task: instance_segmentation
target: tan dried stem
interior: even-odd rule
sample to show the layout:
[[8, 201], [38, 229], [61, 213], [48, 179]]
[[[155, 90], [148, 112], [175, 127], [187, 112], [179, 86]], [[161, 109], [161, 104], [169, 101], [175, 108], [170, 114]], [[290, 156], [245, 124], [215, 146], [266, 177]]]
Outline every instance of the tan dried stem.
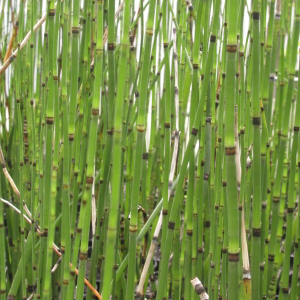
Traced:
[[20, 196], [20, 193], [12, 178], [11, 177], [6, 168], [6, 165], [2, 149], [1, 144], [0, 147], [0, 160], [2, 167], [3, 172], [5, 176], [8, 180], [13, 189], [19, 199]]
[[194, 278], [190, 281], [197, 294], [198, 294], [201, 300], [209, 300], [209, 297], [205, 290], [204, 286], [203, 285], [199, 279], [197, 278], [199, 277], [196, 277]]
[[[102, 297], [89, 281], [86, 279], [84, 279], [85, 284], [87, 285], [98, 299], [102, 300]], [[13, 204], [8, 201], [4, 199], [0, 198], [1, 201], [9, 206], [14, 209], [17, 213], [21, 214], [20, 210], [13, 205]], [[59, 247], [55, 244], [53, 242], [52, 248], [55, 253], [60, 257], [62, 257], [62, 255], [60, 251], [59, 252]], [[24, 213], [23, 215], [24, 219], [30, 224], [32, 224], [32, 222]], [[38, 225], [37, 226], [36, 230], [39, 235], [41, 235], [40, 229]], [[79, 272], [79, 271], [75, 268], [75, 272], [77, 276]], [[70, 268], [72, 268], [72, 264], [70, 262]], [[31, 215], [30, 211], [29, 214]], [[1, 157], [1, 153], [0, 155]]]
[[[18, 49], [16, 49], [10, 57], [4, 63], [1, 67], [0, 70], [0, 75], [4, 73], [5, 71], [16, 57], [18, 53]], [[43, 23], [45, 22], [47, 14], [44, 14], [42, 17], [36, 24], [33, 28], [34, 32], [39, 28], [40, 28]], [[27, 43], [30, 38], [31, 34], [31, 31], [29, 31], [23, 40], [20, 45], [20, 50], [22, 50]]]
[[[106, 43], [108, 38], [108, 27], [106, 27], [103, 35], [103, 48]], [[124, 5], [124, 0], [123, 1], [119, 6], [115, 14], [115, 19], [119, 16], [120, 12], [122, 9]], [[90, 69], [93, 69], [94, 65], [94, 59], [93, 59], [90, 65]]]
[[[160, 232], [162, 223], [162, 210], [161, 210], [159, 218], [153, 237], [143, 269], [140, 279], [139, 284], [136, 290], [136, 294], [143, 295], [144, 291], [144, 285], [146, 277], [157, 243], [158, 236]], [[168, 198], [169, 200], [172, 189], [172, 185], [174, 178], [176, 168], [178, 159], [179, 141], [179, 133], [178, 128], [179, 124], [178, 120], [179, 108], [179, 102], [178, 96], [175, 91], [175, 114], [176, 114], [175, 118], [176, 122], [175, 129], [175, 134], [174, 149], [172, 158], [170, 171], [169, 178]], [[175, 66], [175, 88], [177, 87], [178, 92], [178, 70]], [[174, 56], [177, 57], [176, 48], [176, 29], [174, 32]], [[175, 63], [176, 66], [176, 60]]]
[[11, 36], [9, 44], [6, 52], [4, 58], [4, 62], [6, 62], [10, 56], [12, 51], [13, 44], [17, 35], [18, 29], [18, 23], [16, 22], [15, 26], [14, 24], [13, 32], [12, 36]]

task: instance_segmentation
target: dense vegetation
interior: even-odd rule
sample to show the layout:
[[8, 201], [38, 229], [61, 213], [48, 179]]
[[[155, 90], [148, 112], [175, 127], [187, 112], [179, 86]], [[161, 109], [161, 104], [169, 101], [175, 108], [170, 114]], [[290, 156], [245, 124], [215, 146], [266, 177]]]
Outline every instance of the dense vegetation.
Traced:
[[266, 299], [295, 300], [300, 298], [299, 267], [300, 256], [299, 181], [300, 161], [299, 133], [300, 123], [299, 37], [300, 25], [300, 4], [298, 0], [195, 0], [191, 1], [159, 0], [75, 0], [71, 1], [1, 0], [0, 5], [0, 136], [2, 172], [0, 178], [0, 299], [104, 299], [196, 299]]

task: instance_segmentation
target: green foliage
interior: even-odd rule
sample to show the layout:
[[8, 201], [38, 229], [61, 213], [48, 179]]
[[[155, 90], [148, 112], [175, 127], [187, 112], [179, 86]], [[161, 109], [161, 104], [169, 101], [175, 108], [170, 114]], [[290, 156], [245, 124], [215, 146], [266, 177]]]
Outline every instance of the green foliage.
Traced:
[[300, 236], [299, 203], [300, 182], [299, 177], [300, 80], [296, 80], [299, 69], [300, 4], [298, 0], [279, 1], [212, 0], [176, 1], [99, 0], [47, 1], [3, 0], [0, 4], [0, 159], [3, 171], [0, 176], [0, 299], [128, 299], [141, 298], [170, 299], [214, 299], [266, 299], [299, 300]]

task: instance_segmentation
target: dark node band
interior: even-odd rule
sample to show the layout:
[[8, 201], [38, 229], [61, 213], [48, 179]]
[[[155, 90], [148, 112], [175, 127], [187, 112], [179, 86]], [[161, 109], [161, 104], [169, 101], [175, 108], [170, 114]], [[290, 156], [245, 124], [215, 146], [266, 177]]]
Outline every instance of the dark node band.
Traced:
[[147, 152], [142, 154], [142, 159], [147, 160], [148, 158], [148, 153]]
[[274, 75], [270, 75], [269, 77], [269, 81], [273, 82], [274, 80], [275, 82], [275, 76]]
[[262, 228], [253, 228], [252, 230], [254, 238], [255, 237], [260, 237], [261, 229]]
[[205, 221], [205, 227], [208, 227], [206, 228], [210, 227], [210, 221]]
[[193, 230], [187, 230], [187, 234], [188, 236], [192, 236], [193, 234]]
[[196, 136], [198, 132], [198, 129], [197, 129], [193, 127], [191, 133], [192, 135]]
[[198, 284], [195, 286], [195, 290], [198, 295], [199, 295], [205, 292], [205, 290], [202, 284]]
[[293, 207], [289, 207], [287, 210], [288, 213], [293, 213], [294, 212], [294, 208]]
[[228, 253], [228, 260], [231, 262], [238, 262], [239, 260], [239, 253]]
[[168, 229], [174, 230], [175, 226], [175, 222], [169, 222], [168, 225]]
[[108, 43], [108, 50], [112, 51], [113, 50], [115, 49], [115, 44], [113, 43]]
[[79, 27], [72, 27], [72, 33], [77, 34], [79, 33]]
[[144, 298], [144, 297], [140, 292], [136, 292], [135, 296], [135, 300], [143, 300]]
[[253, 20], [259, 20], [260, 18], [260, 13], [258, 12], [253, 12], [252, 16]]
[[210, 40], [210, 42], [215, 42], [216, 40], [216, 36], [215, 35], [211, 35]]
[[197, 64], [193, 64], [193, 69], [198, 69], [199, 65]]
[[228, 51], [226, 52], [235, 53], [237, 50], [237, 45], [235, 44], [233, 45], [227, 45], [226, 50]]
[[235, 155], [236, 153], [236, 147], [235, 146], [233, 147], [226, 147], [225, 150], [225, 154], [228, 155]]
[[168, 210], [167, 209], [163, 209], [162, 214], [166, 216], [167, 214], [168, 216]]
[[74, 134], [69, 134], [69, 141], [74, 141]]
[[268, 257], [268, 261], [274, 261], [275, 256], [271, 254], [269, 254]]
[[99, 114], [99, 109], [97, 108], [93, 108], [92, 111], [92, 115], [94, 116], [98, 116]]
[[55, 9], [49, 9], [49, 14], [47, 15], [51, 16], [55, 16]]
[[282, 291], [284, 294], [288, 294], [289, 292], [289, 288], [282, 288]]
[[82, 260], [86, 260], [87, 258], [87, 253], [80, 253], [79, 255], [79, 259]]
[[87, 176], [86, 179], [86, 183], [91, 184], [93, 184], [94, 178], [93, 176]]
[[258, 125], [259, 127], [260, 123], [260, 117], [253, 117], [252, 120], [253, 125]]
[[165, 123], [164, 126], [166, 128], [170, 128], [170, 123]]

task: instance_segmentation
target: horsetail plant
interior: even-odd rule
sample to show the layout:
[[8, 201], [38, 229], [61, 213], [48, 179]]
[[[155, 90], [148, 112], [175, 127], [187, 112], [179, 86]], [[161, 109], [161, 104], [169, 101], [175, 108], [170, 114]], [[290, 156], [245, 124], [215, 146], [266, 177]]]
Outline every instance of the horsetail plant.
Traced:
[[0, 183], [0, 299], [158, 299], [278, 299], [296, 299], [300, 298], [299, 269], [299, 183], [299, 29], [300, 4], [298, 0], [245, 1], [241, 0], [148, 1], [132, 0], [117, 1], [99, 0], [46, 1], [2, 0], [0, 7], [0, 159], [2, 167]]

